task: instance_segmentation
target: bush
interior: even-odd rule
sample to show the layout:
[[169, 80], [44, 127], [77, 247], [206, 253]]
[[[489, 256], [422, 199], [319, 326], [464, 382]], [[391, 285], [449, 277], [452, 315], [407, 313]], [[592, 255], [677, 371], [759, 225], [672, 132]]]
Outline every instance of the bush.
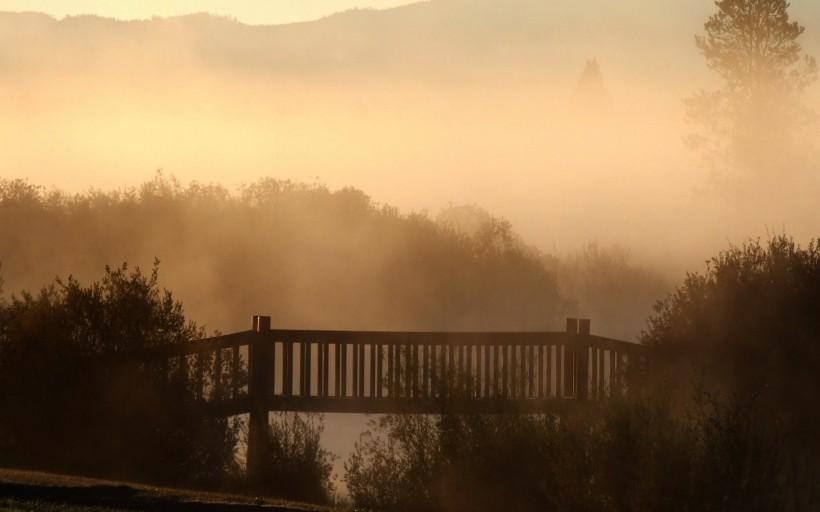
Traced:
[[84, 286], [72, 277], [45, 288], [36, 296], [26, 293], [0, 305], [0, 464], [65, 470], [157, 481], [170, 484], [215, 484], [235, 469], [234, 454], [237, 438], [237, 425], [226, 419], [211, 419], [195, 406], [191, 383], [185, 380], [140, 370], [132, 365], [114, 364], [110, 356], [145, 347], [187, 342], [203, 336], [203, 330], [185, 319], [182, 307], [169, 292], [159, 290], [156, 264], [150, 276], [124, 266], [106, 270], [103, 280]]
[[269, 441], [267, 445], [267, 452], [262, 459], [260, 470], [260, 480], [251, 482], [255, 489], [268, 494], [289, 499], [322, 503], [331, 502], [334, 488], [330, 479], [332, 469], [333, 457], [331, 453], [321, 448], [320, 439], [324, 428], [322, 416], [313, 414], [285, 413], [277, 413], [269, 426]]
[[820, 492], [820, 440], [816, 432], [820, 419], [820, 410], [816, 406], [816, 393], [820, 386], [820, 314], [820, 247], [816, 240], [803, 249], [788, 236], [775, 236], [764, 244], [754, 241], [729, 249], [711, 260], [705, 274], [689, 274], [684, 283], [669, 297], [658, 304], [642, 341], [650, 350], [651, 365], [646, 386], [672, 389], [682, 401], [693, 394], [692, 389], [701, 389], [721, 400], [729, 397], [740, 403], [753, 403], [764, 412], [750, 434], [775, 433], [782, 444], [784, 461], [778, 478], [787, 480], [793, 509], [802, 509], [811, 505], [804, 501]]
[[698, 510], [784, 510], [787, 504], [778, 473], [780, 459], [777, 440], [756, 426], [761, 412], [750, 403], [703, 401], [698, 413], [686, 418], [677, 417], [668, 402], [656, 396], [653, 400], [615, 401], [579, 406], [571, 412], [558, 415], [496, 415], [390, 416], [373, 423], [345, 465], [347, 484], [355, 507], [367, 510], [404, 511], [517, 511], [603, 512], [647, 510], [681, 511]]

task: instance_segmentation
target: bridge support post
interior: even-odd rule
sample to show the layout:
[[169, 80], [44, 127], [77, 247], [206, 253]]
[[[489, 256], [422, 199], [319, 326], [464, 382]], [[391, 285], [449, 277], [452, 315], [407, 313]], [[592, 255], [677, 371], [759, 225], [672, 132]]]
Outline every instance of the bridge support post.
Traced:
[[576, 380], [576, 373], [577, 365], [574, 364], [578, 354], [578, 322], [577, 318], [567, 318], [565, 331], [567, 335], [567, 341], [564, 345], [563, 356], [563, 382], [559, 384], [559, 397], [563, 398], [576, 396], [574, 386]]
[[590, 346], [588, 338], [590, 334], [590, 319], [580, 319], [578, 325], [578, 336], [576, 340], [576, 356], [577, 366], [576, 370], [577, 374], [576, 378], [577, 400], [587, 400], [589, 397], [589, 383], [588, 379]]
[[264, 337], [258, 335], [270, 330], [271, 320], [269, 316], [253, 316], [253, 330], [257, 335], [248, 346], [248, 371], [249, 375], [248, 386], [248, 396], [250, 404], [249, 422], [246, 459], [247, 463], [247, 475], [251, 482], [258, 481], [267, 451], [269, 438], [268, 425], [269, 421], [268, 412], [267, 397], [273, 384], [273, 358], [274, 354], [273, 345]]

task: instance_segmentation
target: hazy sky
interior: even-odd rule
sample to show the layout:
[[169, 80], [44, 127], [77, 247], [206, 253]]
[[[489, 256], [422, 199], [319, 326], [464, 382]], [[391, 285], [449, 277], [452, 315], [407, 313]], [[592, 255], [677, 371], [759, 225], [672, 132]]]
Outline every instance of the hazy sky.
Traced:
[[71, 1], [61, 0], [0, 0], [0, 10], [11, 11], [32, 11], [43, 12], [59, 17], [68, 15], [91, 14], [122, 19], [142, 19], [154, 16], [170, 16], [200, 12], [206, 12], [234, 17], [247, 24], [275, 24], [314, 19], [347, 9], [368, 7], [377, 8], [386, 8], [413, 2], [409, 0], [75, 0]]

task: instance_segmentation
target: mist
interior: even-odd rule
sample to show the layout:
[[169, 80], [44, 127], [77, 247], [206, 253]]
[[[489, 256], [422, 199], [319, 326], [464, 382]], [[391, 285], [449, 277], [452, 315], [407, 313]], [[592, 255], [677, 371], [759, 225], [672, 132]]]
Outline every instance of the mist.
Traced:
[[[57, 276], [96, 280], [107, 265], [148, 268], [159, 259], [160, 283], [184, 303], [186, 315], [211, 332], [246, 330], [255, 314], [270, 315], [275, 328], [435, 330], [559, 330], [566, 316], [591, 317], [593, 333], [636, 341], [654, 304], [723, 247], [783, 232], [802, 243], [819, 234], [816, 201], [820, 188], [820, 123], [807, 123], [799, 155], [782, 156], [789, 164], [750, 180], [722, 176], [685, 142], [693, 130], [684, 99], [719, 84], [693, 42], [714, 7], [711, 2], [639, 1], [617, 5], [600, 0], [581, 4], [535, 0], [434, 0], [386, 10], [352, 10], [310, 22], [265, 26], [204, 14], [126, 22], [90, 16], [56, 19], [40, 13], [0, 13], [0, 280], [4, 296], [41, 289]], [[806, 54], [820, 56], [820, 4], [795, 0], [789, 13], [807, 28], [799, 40]], [[331, 450], [344, 455], [364, 425], [361, 417], [329, 417], [326, 441]], [[802, 93], [808, 109], [820, 110], [820, 87], [816, 81]], [[763, 145], [745, 156], [772, 156], [774, 146]]]
[[[351, 11], [313, 22], [278, 26], [250, 26], [206, 15], [124, 22], [82, 16], [57, 20], [40, 15], [4, 14], [0, 71], [3, 115], [0, 164], [6, 177], [26, 176], [35, 183], [75, 192], [139, 185], [161, 169], [183, 181], [216, 182], [232, 188], [264, 176], [325, 184], [334, 189], [353, 185], [380, 202], [408, 211], [436, 212], [450, 204], [477, 204], [510, 221], [526, 241], [548, 251], [572, 253], [593, 242], [603, 246], [619, 245], [675, 278], [727, 243], [786, 229], [802, 240], [816, 231], [806, 183], [760, 187], [769, 199], [763, 212], [725, 199], [732, 193], [714, 185], [709, 170], [682, 142], [688, 133], [683, 98], [715, 82], [692, 43], [710, 9], [709, 1], [696, 8], [668, 2], [640, 4], [628, 9], [598, 3], [584, 8], [527, 1], [504, 4], [453, 1], [424, 3], [380, 11]], [[608, 105], [581, 109], [574, 100], [586, 61], [598, 60]], [[820, 48], [815, 5], [796, 1], [792, 15], [808, 27], [802, 41], [808, 54]], [[807, 92], [816, 106], [817, 85]], [[817, 168], [816, 152], [806, 165]]]

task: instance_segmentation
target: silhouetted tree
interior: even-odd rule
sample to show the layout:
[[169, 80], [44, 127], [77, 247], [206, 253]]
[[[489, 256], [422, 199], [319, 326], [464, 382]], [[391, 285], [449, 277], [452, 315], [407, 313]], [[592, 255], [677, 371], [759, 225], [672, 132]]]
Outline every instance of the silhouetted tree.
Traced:
[[0, 252], [9, 291], [39, 286], [54, 275], [72, 273], [86, 280], [108, 261], [125, 259], [147, 265], [155, 255], [165, 261], [164, 283], [183, 298], [188, 312], [225, 331], [245, 329], [249, 313], [270, 311], [273, 324], [315, 328], [381, 329], [555, 329], [562, 323], [567, 305], [552, 274], [545, 269], [536, 253], [520, 244], [509, 223], [497, 218], [474, 234], [463, 234], [419, 214], [402, 214], [392, 208], [375, 203], [363, 192], [350, 188], [332, 191], [323, 186], [264, 179], [232, 193], [217, 185], [192, 184], [183, 187], [173, 179], [160, 175], [137, 189], [108, 193], [96, 192], [74, 195], [46, 191], [23, 182], [0, 180]]
[[593, 114], [601, 114], [611, 107], [611, 99], [608, 91], [605, 85], [600, 66], [597, 59], [594, 58], [587, 61], [577, 84], [573, 97], [573, 107], [578, 112]]
[[713, 165], [757, 174], [776, 173], [781, 176], [796, 164], [794, 157], [808, 141], [803, 136], [802, 130], [812, 116], [801, 100], [801, 94], [817, 77], [817, 65], [815, 59], [804, 54], [798, 40], [805, 28], [789, 18], [789, 3], [785, 0], [717, 0], [717, 11], [705, 22], [705, 35], [696, 37], [696, 44], [709, 66], [722, 80], [722, 87], [713, 91], [702, 91], [687, 99], [688, 116], [701, 130], [689, 138], [690, 144], [703, 152]]
[[[238, 425], [226, 419], [212, 419], [194, 404], [193, 384], [178, 376], [194, 374], [171, 368], [173, 379], [165, 372], [141, 370], [134, 365], [115, 364], [111, 356], [146, 347], [186, 342], [202, 337], [203, 330], [185, 318], [181, 304], [169, 292], [159, 289], [157, 267], [148, 275], [124, 266], [107, 270], [102, 280], [85, 286], [71, 276], [43, 289], [36, 295], [25, 293], [0, 305], [0, 464], [68, 470], [157, 481], [169, 484], [215, 484], [234, 472]], [[194, 365], [188, 359], [177, 364]]]
[[778, 435], [788, 458], [788, 472], [778, 476], [789, 479], [796, 509], [809, 509], [818, 504], [801, 502], [815, 496], [820, 488], [820, 443], [816, 430], [820, 422], [820, 410], [815, 406], [820, 382], [820, 248], [816, 240], [803, 249], [787, 236], [776, 236], [764, 244], [752, 242], [727, 250], [711, 260], [705, 274], [690, 274], [676, 292], [658, 304], [642, 340], [650, 350], [650, 388], [663, 387], [675, 391], [679, 401], [685, 400], [696, 389], [718, 401], [730, 399], [740, 404], [755, 403], [765, 413], [758, 416], [758, 430]]

